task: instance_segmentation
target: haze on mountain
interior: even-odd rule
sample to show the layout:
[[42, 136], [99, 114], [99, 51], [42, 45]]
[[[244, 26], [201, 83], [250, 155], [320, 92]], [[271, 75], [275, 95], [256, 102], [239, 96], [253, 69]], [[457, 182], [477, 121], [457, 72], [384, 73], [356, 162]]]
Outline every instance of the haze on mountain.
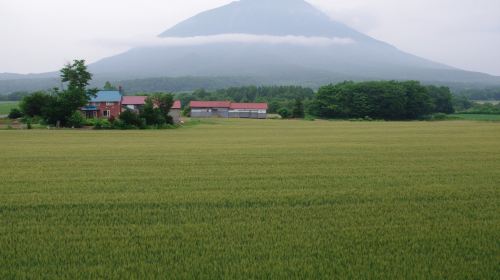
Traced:
[[158, 39], [154, 44], [134, 48], [124, 53], [98, 61], [89, 67], [98, 79], [125, 80], [130, 79], [160, 77], [223, 77], [265, 84], [298, 84], [312, 86], [347, 80], [396, 79], [402, 80], [413, 79], [428, 82], [451, 83], [471, 83], [500, 84], [500, 78], [485, 74], [465, 71], [434, 62], [403, 52], [388, 44], [374, 39], [330, 18], [325, 14], [303, 0], [241, 0], [197, 15], [180, 23], [160, 34]]

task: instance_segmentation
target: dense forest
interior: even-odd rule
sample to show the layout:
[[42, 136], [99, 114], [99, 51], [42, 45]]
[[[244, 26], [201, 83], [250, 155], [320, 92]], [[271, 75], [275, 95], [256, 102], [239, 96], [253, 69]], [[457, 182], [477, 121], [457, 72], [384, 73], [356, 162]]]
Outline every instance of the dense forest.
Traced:
[[452, 101], [452, 95], [448, 88], [431, 86], [424, 86], [416, 81], [396, 82], [398, 81], [376, 81], [359, 83], [351, 82], [346, 82], [334, 85], [330, 85], [320, 88], [314, 101], [310, 109], [310, 114], [324, 118], [367, 118], [391, 120], [403, 120], [418, 119], [430, 114], [437, 113], [442, 113], [449, 114], [454, 112]]

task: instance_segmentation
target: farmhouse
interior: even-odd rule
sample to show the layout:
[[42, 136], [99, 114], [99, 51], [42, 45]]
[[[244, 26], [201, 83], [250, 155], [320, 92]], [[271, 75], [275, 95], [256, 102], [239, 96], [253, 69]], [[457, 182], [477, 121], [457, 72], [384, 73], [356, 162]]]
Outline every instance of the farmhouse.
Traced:
[[123, 96], [122, 101], [122, 111], [123, 111], [127, 109], [131, 110], [135, 112], [139, 112], [139, 111], [144, 105], [147, 98], [147, 96]]
[[121, 106], [122, 96], [119, 91], [100, 91], [90, 100], [89, 104], [81, 109], [84, 113], [86, 118], [118, 118], [121, 112]]
[[191, 113], [191, 117], [197, 118], [210, 117], [233, 118], [244, 118], [263, 119], [267, 118], [267, 111], [268, 107], [267, 103], [234, 103], [227, 101], [193, 101], [190, 103]]
[[[123, 96], [122, 101], [122, 111], [129, 109], [137, 113], [138, 113], [141, 108], [145, 105], [145, 102], [147, 98], [147, 96]], [[181, 102], [177, 99], [172, 106], [170, 110], [169, 114], [173, 119], [174, 123], [178, 123], [180, 122], [181, 112]]]
[[[147, 96], [124, 96], [118, 91], [99, 91], [94, 98], [91, 99], [88, 105], [81, 108], [82, 111], [86, 118], [118, 118], [123, 110], [129, 109], [137, 113], [144, 106]], [[171, 109], [169, 114], [173, 119], [174, 123], [179, 123], [181, 115], [181, 102], [176, 99]]]

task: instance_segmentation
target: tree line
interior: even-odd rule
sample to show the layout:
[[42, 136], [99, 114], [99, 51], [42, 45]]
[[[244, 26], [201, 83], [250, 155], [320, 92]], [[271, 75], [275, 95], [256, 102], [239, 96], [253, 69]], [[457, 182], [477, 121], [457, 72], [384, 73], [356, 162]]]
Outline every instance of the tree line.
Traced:
[[308, 110], [312, 115], [325, 118], [367, 118], [390, 120], [407, 120], [418, 119], [430, 114], [437, 113], [450, 114], [454, 112], [453, 103], [453, 97], [449, 89], [445, 87], [425, 86], [416, 81], [375, 81], [371, 82], [345, 82], [338, 84], [321, 87], [318, 91], [315, 99]]
[[[268, 102], [270, 114], [276, 113], [285, 118], [302, 118], [306, 115], [322, 118], [363, 118], [367, 117], [375, 119], [400, 120], [417, 119], [435, 113], [450, 114], [454, 112], [454, 99], [449, 87], [425, 86], [417, 81], [387, 81], [355, 82], [349, 81], [341, 83], [322, 86], [316, 93], [311, 89], [298, 86], [288, 86], [236, 87], [214, 91], [198, 90], [192, 93], [184, 93], [176, 95], [185, 105], [194, 100], [227, 100], [235, 102]], [[465, 107], [469, 106], [465, 101], [461, 103]]]

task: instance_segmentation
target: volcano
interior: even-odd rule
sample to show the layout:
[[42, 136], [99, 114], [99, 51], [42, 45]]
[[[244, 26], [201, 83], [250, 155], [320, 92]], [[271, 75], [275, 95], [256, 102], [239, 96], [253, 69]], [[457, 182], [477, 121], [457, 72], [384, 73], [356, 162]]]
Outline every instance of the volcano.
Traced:
[[[406, 80], [410, 79], [443, 84], [461, 83], [490, 84], [500, 84], [500, 78], [481, 73], [469, 72], [438, 63], [404, 52], [389, 44], [375, 39], [331, 18], [312, 5], [302, 0], [240, 0], [218, 8], [201, 13], [178, 24], [160, 34], [154, 42], [135, 47], [124, 53], [101, 60], [89, 66], [90, 71], [95, 74], [96, 79], [116, 81], [133, 79], [190, 77], [207, 79], [220, 78], [249, 81], [253, 84], [292, 84], [314, 86], [346, 80]], [[167, 90], [167, 88], [159, 88], [155, 90]]]

